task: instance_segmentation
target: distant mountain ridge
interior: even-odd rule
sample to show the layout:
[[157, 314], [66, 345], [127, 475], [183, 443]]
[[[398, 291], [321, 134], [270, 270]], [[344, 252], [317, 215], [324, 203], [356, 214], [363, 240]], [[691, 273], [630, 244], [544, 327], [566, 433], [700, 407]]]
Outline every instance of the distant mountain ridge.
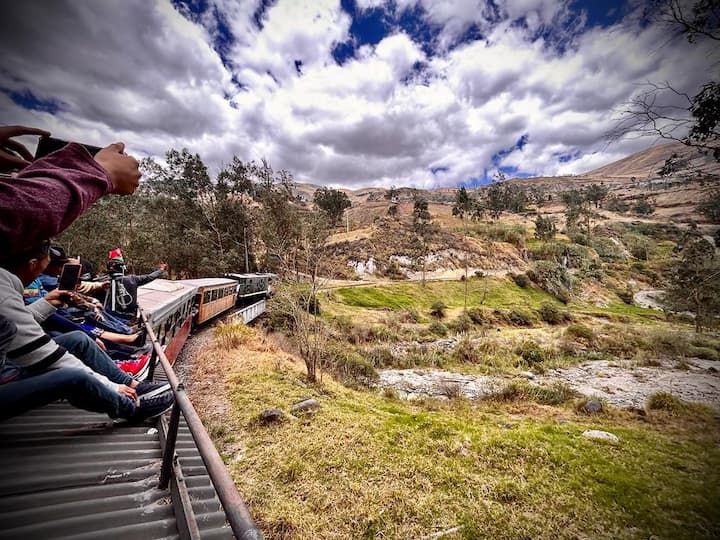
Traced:
[[[667, 159], [675, 155], [675, 160], [682, 166], [683, 170], [700, 170], [706, 173], [720, 175], [720, 164], [711, 157], [700, 153], [695, 149], [678, 142], [672, 142], [654, 146], [588, 172], [579, 175], [542, 177], [512, 178], [507, 181], [514, 183], [551, 186], [558, 190], [572, 185], [602, 182], [613, 184], [622, 184], [651, 179], [658, 177], [658, 172]], [[383, 198], [388, 189], [368, 187], [354, 190], [341, 189], [352, 200], [379, 200]], [[310, 183], [295, 183], [294, 192], [305, 200], [312, 200], [314, 192], [321, 187]], [[443, 192], [451, 196], [459, 188], [441, 187], [440, 188], [419, 190], [433, 193]], [[400, 199], [411, 197], [413, 189], [404, 187], [400, 189]]]

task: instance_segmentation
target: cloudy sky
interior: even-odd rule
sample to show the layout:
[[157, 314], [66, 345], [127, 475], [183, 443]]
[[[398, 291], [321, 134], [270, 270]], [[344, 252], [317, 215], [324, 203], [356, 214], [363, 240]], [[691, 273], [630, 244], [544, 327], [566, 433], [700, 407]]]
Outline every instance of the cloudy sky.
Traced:
[[703, 44], [690, 45], [682, 39], [671, 39], [667, 28], [647, 23], [641, 0], [341, 0], [110, 0], [76, 1], [20, 1], [5, 7], [0, 27], [4, 47], [0, 75], [0, 122], [45, 127], [58, 137], [101, 145], [122, 139], [136, 156], [162, 156], [167, 149], [185, 147], [198, 152], [213, 172], [236, 156], [245, 161], [266, 158], [275, 169], [286, 168], [300, 181], [351, 188], [396, 185], [425, 187], [480, 184], [500, 169], [509, 176], [549, 175], [585, 172], [658, 142], [644, 137], [607, 144], [605, 134], [614, 125], [621, 105], [643, 89], [642, 83], [667, 81], [692, 96], [708, 77], [708, 66], [717, 53]]

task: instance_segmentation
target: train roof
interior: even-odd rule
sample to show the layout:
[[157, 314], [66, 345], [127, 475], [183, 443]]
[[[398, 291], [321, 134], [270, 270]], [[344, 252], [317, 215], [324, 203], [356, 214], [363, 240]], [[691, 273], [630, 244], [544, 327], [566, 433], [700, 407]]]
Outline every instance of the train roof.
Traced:
[[138, 304], [145, 314], [151, 324], [155, 321], [161, 320], [179, 304], [193, 297], [197, 289], [197, 287], [182, 281], [177, 281], [162, 279], [156, 279], [148, 284], [138, 287]]
[[261, 278], [273, 278], [277, 277], [277, 274], [271, 273], [227, 273], [223, 276], [235, 279], [256, 278], [260, 277]]
[[179, 280], [180, 283], [184, 283], [199, 288], [212, 287], [226, 285], [235, 285], [236, 281], [230, 279], [224, 278], [201, 278], [197, 279], [193, 279]]

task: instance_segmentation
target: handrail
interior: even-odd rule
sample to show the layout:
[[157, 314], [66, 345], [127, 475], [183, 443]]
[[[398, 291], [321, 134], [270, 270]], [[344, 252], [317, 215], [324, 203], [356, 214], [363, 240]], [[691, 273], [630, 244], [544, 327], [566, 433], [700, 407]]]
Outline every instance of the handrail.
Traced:
[[[152, 342], [156, 358], [162, 366], [175, 395], [175, 407], [181, 411], [184, 417], [228, 519], [231, 528], [236, 538], [240, 540], [260, 540], [264, 538], [262, 533], [257, 527], [222, 460], [189, 398], [182, 383], [178, 379], [160, 344], [144, 314], [141, 314], [148, 335]], [[174, 447], [169, 452], [171, 459], [174, 452]], [[164, 458], [168, 455], [166, 451]]]

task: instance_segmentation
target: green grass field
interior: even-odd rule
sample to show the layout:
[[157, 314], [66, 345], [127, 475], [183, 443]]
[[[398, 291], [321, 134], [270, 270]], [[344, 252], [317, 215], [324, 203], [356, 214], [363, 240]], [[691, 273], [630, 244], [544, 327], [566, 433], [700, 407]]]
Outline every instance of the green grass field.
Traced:
[[[720, 455], [718, 421], [703, 411], [680, 417], [651, 412], [644, 418], [616, 411], [590, 418], [576, 413], [571, 406], [549, 407], [530, 404], [456, 401], [409, 403], [383, 397], [372, 391], [352, 391], [327, 379], [321, 387], [299, 387], [297, 366], [261, 363], [230, 374], [224, 389], [233, 409], [220, 422], [209, 425], [253, 514], [268, 538], [300, 539], [359, 538], [425, 538], [434, 533], [455, 529], [443, 538], [462, 539], [497, 538], [674, 538], [717, 538], [720, 533], [717, 511], [720, 500]], [[278, 407], [287, 411], [292, 403], [313, 396], [323, 404], [317, 413], [267, 427], [257, 423], [257, 414], [267, 407]], [[618, 444], [594, 441], [581, 436], [585, 429], [604, 429], [621, 437]], [[239, 444], [242, 448], [241, 458], [234, 457]]]

